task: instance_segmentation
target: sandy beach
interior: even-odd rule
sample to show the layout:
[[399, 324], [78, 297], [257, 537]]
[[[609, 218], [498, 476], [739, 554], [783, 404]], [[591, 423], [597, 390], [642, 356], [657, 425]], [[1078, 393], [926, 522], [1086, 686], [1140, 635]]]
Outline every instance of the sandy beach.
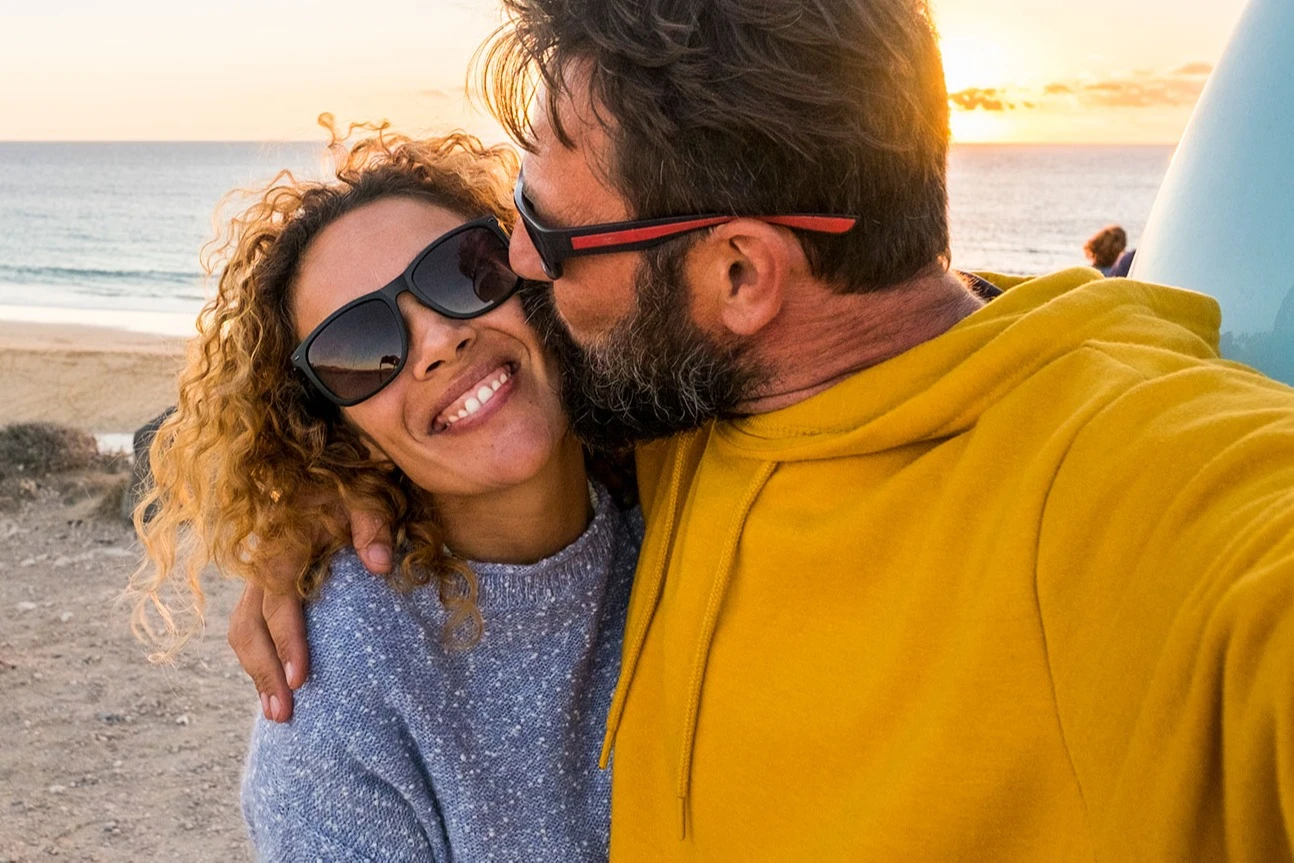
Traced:
[[93, 326], [5, 321], [0, 320], [0, 426], [18, 422], [44, 421], [70, 425], [94, 433], [123, 433], [135, 430], [175, 401], [176, 377], [182, 364], [184, 342], [178, 338]]
[[[93, 861], [181, 860], [190, 861], [250, 859], [238, 810], [238, 787], [248, 732], [257, 707], [256, 696], [225, 642], [226, 621], [239, 585], [211, 578], [207, 636], [184, 651], [175, 667], [152, 665], [128, 629], [128, 608], [118, 600], [138, 557], [132, 528], [119, 517], [116, 506], [130, 469], [123, 459], [102, 459], [85, 469], [43, 476], [15, 475], [0, 464], [0, 726], [6, 733], [0, 749], [0, 861], [32, 861], [56, 858]], [[183, 344], [178, 339], [86, 326], [0, 322], [0, 426], [35, 420], [57, 422], [95, 433], [129, 433], [172, 403]]]

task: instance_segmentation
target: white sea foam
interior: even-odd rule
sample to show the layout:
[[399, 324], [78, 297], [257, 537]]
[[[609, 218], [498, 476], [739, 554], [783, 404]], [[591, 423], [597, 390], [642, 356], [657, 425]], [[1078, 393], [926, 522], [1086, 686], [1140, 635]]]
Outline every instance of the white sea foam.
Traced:
[[196, 313], [149, 311], [125, 308], [89, 308], [0, 305], [0, 320], [35, 323], [69, 324], [105, 327], [133, 332], [185, 337], [195, 335]]

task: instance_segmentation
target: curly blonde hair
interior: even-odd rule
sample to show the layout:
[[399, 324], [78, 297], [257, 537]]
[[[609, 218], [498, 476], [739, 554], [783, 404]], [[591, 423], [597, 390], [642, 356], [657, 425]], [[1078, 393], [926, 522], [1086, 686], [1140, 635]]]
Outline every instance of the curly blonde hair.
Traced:
[[1094, 266], [1100, 268], [1110, 268], [1115, 264], [1127, 246], [1128, 239], [1125, 230], [1117, 225], [1110, 225], [1093, 235], [1086, 243], [1084, 249], [1087, 256]]
[[[456, 647], [474, 645], [482, 632], [474, 575], [445, 550], [428, 496], [395, 467], [374, 459], [360, 434], [294, 370], [289, 359], [297, 343], [290, 300], [302, 256], [319, 232], [343, 215], [380, 198], [407, 197], [442, 206], [469, 219], [492, 214], [509, 230], [514, 220], [510, 192], [518, 170], [518, 157], [509, 146], [488, 147], [464, 132], [420, 140], [391, 132], [387, 124], [353, 124], [340, 135], [329, 114], [320, 116], [336, 166], [332, 180], [306, 182], [283, 170], [263, 189], [231, 193], [246, 205], [203, 251], [206, 272], [219, 275], [215, 296], [203, 307], [180, 381], [177, 408], [159, 429], [149, 451], [153, 482], [133, 514], [147, 557], [131, 581], [136, 603], [131, 627], [140, 638], [165, 647], [155, 658], [168, 658], [202, 628], [204, 604], [201, 575], [209, 564], [226, 573], [281, 592], [286, 585], [270, 583], [270, 561], [305, 560], [292, 585], [299, 596], [310, 597], [322, 583], [330, 556], [347, 542], [343, 507], [376, 512], [393, 525], [402, 560], [388, 580], [400, 590], [436, 582], [447, 611], [446, 636]], [[347, 146], [357, 128], [367, 134]]]

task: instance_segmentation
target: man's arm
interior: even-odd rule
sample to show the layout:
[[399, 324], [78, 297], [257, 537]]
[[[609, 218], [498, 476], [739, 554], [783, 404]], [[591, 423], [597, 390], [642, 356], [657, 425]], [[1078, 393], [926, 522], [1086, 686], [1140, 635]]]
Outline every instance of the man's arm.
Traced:
[[[267, 590], [248, 583], [231, 615], [227, 638], [245, 672], [250, 676], [259, 694], [265, 718], [277, 722], [287, 722], [293, 714], [293, 692], [305, 682], [309, 674], [309, 653], [301, 598], [295, 590], [295, 575], [305, 563], [292, 557], [275, 561], [266, 577], [276, 589]], [[352, 542], [365, 566], [374, 573], [388, 574], [394, 566], [390, 525], [369, 511], [347, 510]]]
[[1042, 528], [1037, 587], [1059, 722], [1099, 853], [1112, 859], [1223, 859], [1261, 861], [1294, 859], [1294, 763], [1289, 747], [1294, 725], [1294, 394], [1268, 381], [1217, 364], [1150, 381], [1111, 404], [1078, 435], [1051, 492]]

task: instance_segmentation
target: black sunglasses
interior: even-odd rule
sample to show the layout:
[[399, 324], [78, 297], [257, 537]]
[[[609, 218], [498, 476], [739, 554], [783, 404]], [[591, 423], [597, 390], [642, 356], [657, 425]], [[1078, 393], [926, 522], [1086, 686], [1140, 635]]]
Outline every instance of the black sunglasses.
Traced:
[[[572, 257], [641, 250], [656, 246], [682, 234], [715, 226], [736, 220], [740, 216], [715, 214], [672, 217], [591, 225], [565, 229], [544, 226], [538, 219], [531, 201], [525, 196], [523, 178], [519, 175], [514, 191], [514, 203], [525, 228], [538, 253], [544, 270], [550, 280], [562, 278], [564, 260]], [[858, 221], [857, 217], [816, 214], [789, 215], [752, 217], [760, 221], [800, 230], [837, 235], [847, 233]]]
[[448, 318], [462, 320], [478, 317], [500, 306], [516, 292], [522, 281], [508, 266], [508, 238], [494, 217], [484, 217], [467, 223], [440, 236], [417, 255], [401, 275], [383, 287], [351, 301], [330, 315], [301, 342], [290, 359], [322, 395], [338, 406], [350, 407], [374, 396], [400, 373], [408, 357], [408, 332], [396, 298], [410, 291], [423, 305]]

